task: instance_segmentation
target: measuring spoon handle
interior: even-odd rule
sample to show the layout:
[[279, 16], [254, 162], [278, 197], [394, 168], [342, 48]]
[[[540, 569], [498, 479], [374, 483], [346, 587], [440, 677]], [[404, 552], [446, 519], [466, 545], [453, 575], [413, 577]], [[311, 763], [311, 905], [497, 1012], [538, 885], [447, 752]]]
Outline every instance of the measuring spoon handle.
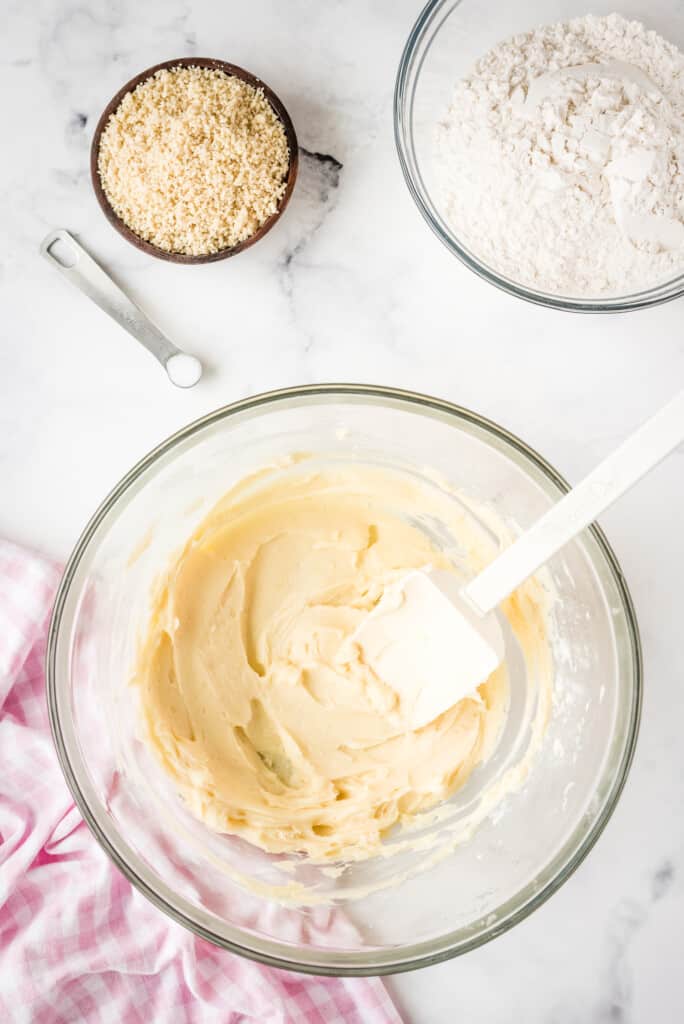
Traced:
[[[182, 351], [163, 334], [73, 237], [65, 229], [57, 229], [50, 232], [41, 243], [40, 252], [62, 275], [90, 299], [147, 349], [163, 366], [172, 382], [178, 387], [191, 387], [200, 379], [202, 372], [201, 363], [193, 356]], [[62, 262], [52, 250], [56, 243], [62, 243], [64, 256], [68, 252], [75, 260], [70, 266]]]

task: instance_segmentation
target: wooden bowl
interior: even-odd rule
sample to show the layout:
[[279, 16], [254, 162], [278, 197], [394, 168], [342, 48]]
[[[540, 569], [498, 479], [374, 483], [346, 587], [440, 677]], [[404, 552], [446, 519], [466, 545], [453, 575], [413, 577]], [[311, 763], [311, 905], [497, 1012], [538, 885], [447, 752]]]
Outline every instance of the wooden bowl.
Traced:
[[[92, 140], [90, 162], [92, 184], [99, 204], [110, 223], [128, 242], [148, 254], [167, 261], [182, 264], [201, 264], [214, 262], [233, 256], [256, 243], [269, 231], [280, 217], [288, 203], [295, 185], [298, 168], [298, 145], [295, 130], [286, 108], [276, 94], [260, 79], [242, 68], [223, 61], [207, 58], [184, 57], [160, 63], [138, 74], [123, 86], [108, 104], [99, 120]], [[275, 213], [270, 216], [255, 233], [236, 245], [209, 254], [191, 255], [166, 251], [141, 238], [119, 218], [111, 206], [103, 188], [98, 169], [98, 161], [101, 136], [111, 115], [119, 106], [125, 95], [160, 70], [179, 66], [208, 68], [223, 71], [226, 75], [238, 77], [255, 88], [261, 89], [284, 128], [290, 153], [290, 158], [286, 180], [286, 188]]]

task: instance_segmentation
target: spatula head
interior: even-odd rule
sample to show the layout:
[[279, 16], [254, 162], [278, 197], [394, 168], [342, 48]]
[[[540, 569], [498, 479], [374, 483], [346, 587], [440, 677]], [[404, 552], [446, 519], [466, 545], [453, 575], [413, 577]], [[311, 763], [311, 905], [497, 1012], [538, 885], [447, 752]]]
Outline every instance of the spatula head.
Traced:
[[376, 607], [357, 628], [352, 639], [359, 647], [364, 660], [378, 677], [400, 697], [400, 711], [408, 729], [418, 729], [430, 722], [464, 698], [475, 695], [477, 687], [487, 679], [503, 660], [504, 642], [495, 614], [479, 617], [461, 597], [459, 583], [451, 574], [443, 571], [414, 571], [388, 587]]

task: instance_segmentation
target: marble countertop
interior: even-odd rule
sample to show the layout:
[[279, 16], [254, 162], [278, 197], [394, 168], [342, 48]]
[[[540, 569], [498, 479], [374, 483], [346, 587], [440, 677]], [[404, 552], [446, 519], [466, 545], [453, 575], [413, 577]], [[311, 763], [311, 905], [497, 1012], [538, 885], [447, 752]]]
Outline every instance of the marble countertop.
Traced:
[[[100, 499], [138, 458], [172, 431], [205, 412], [248, 394], [299, 382], [356, 381], [409, 387], [456, 401], [502, 423], [544, 454], [569, 480], [576, 480], [622, 436], [676, 391], [684, 375], [683, 301], [622, 317], [577, 316], [539, 309], [497, 292], [459, 265], [426, 228], [404, 185], [393, 142], [392, 95], [398, 57], [420, 5], [419, 0], [253, 1], [248, 5], [196, 0], [43, 0], [35, 4], [4, 5], [0, 90], [6, 98], [0, 181], [5, 248], [0, 261], [3, 329], [0, 387], [0, 533], [63, 559]], [[681, 953], [684, 934], [684, 816], [682, 812], [684, 697], [681, 578], [684, 571], [684, 453], [680, 450], [602, 519], [633, 593], [643, 634], [646, 688], [641, 736], [629, 783], [612, 820], [593, 853], [555, 897], [513, 931], [467, 957], [389, 981], [392, 993], [412, 1024], [506, 1024], [513, 1019], [539, 1024], [675, 1022], [684, 1018]], [[165, 264], [134, 251], [109, 227], [97, 206], [89, 183], [88, 152], [92, 129], [105, 103], [128, 77], [161, 59], [190, 54], [222, 57], [261, 74], [284, 100], [295, 121], [303, 150], [300, 180], [287, 215], [263, 242], [230, 261], [199, 269]], [[50, 227], [68, 228], [111, 270], [178, 344], [198, 354], [209, 369], [200, 386], [186, 393], [175, 390], [149, 356], [38, 258], [38, 244]]]

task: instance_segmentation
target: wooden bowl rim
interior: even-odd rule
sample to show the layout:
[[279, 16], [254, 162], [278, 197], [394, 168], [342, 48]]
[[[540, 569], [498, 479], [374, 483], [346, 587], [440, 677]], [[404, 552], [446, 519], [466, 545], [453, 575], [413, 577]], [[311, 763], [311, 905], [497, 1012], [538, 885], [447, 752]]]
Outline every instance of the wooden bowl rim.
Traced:
[[[283, 103], [274, 91], [262, 80], [239, 66], [213, 58], [183, 57], [159, 63], [138, 74], [121, 87], [105, 108], [96, 126], [91, 145], [90, 158], [91, 181], [98, 202], [110, 224], [131, 244], [140, 250], [159, 259], [181, 264], [206, 264], [231, 257], [255, 244], [270, 230], [283, 213], [292, 195], [298, 171], [298, 143], [293, 123]], [[290, 154], [285, 191], [276, 210], [255, 233], [236, 245], [213, 253], [198, 255], [189, 255], [166, 251], [141, 238], [118, 217], [107, 199], [98, 170], [99, 151], [102, 134], [111, 115], [117, 110], [125, 95], [159, 71], [180, 66], [209, 68], [222, 71], [228, 75], [236, 77], [261, 90], [284, 127]]]

